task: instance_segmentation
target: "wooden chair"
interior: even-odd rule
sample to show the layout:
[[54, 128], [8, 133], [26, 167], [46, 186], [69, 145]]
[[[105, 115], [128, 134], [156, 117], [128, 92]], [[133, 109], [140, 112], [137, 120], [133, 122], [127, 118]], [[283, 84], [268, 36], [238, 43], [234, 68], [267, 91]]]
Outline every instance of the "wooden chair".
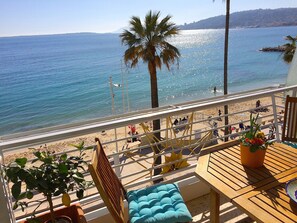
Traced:
[[124, 204], [124, 199], [128, 200], [129, 212], [129, 222], [134, 223], [139, 223], [156, 222], [160, 223], [165, 222], [189, 222], [193, 220], [182, 198], [177, 185], [173, 184], [162, 184], [156, 185], [143, 189], [126, 192], [120, 181], [113, 170], [98, 138], [95, 138], [96, 144], [94, 148], [94, 152], [92, 160], [89, 166], [89, 170], [102, 199], [116, 223], [125, 223]]
[[89, 165], [89, 170], [95, 184], [101, 196], [112, 216], [116, 222], [120, 223], [124, 223], [124, 199], [126, 195], [126, 192], [124, 188], [111, 167], [108, 159], [106, 156], [99, 139], [96, 138], [97, 145], [93, 155], [92, 161]]
[[297, 98], [295, 97], [293, 97], [287, 96], [285, 106], [284, 120], [282, 132], [282, 141], [296, 148], [297, 144]]

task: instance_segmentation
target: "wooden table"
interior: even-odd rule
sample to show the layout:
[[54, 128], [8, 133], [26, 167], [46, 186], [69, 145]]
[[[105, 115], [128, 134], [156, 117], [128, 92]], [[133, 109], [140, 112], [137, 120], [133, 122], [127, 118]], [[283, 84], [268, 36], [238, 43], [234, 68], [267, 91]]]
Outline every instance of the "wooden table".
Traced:
[[297, 177], [297, 149], [278, 143], [268, 147], [263, 167], [256, 169], [248, 168], [243, 166], [240, 161], [240, 151], [238, 142], [232, 141], [230, 142], [208, 148], [202, 151], [197, 166], [195, 173], [201, 180], [210, 186], [211, 190], [210, 196], [211, 204], [210, 210], [211, 212], [211, 222], [219, 222], [219, 194], [225, 195], [230, 201], [241, 209], [251, 217], [258, 222], [297, 222], [297, 204], [290, 200], [285, 191], [285, 183], [290, 180]]

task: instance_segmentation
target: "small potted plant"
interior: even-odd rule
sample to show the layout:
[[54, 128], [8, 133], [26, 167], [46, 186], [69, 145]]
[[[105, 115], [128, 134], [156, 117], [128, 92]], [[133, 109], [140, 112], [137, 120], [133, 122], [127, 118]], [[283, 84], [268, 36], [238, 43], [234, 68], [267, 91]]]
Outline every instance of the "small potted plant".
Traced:
[[241, 163], [247, 167], [256, 168], [263, 166], [266, 150], [268, 145], [272, 144], [272, 142], [268, 140], [265, 136], [264, 132], [261, 131], [260, 124], [257, 123], [258, 118], [259, 114], [255, 117], [254, 118], [251, 113], [250, 118], [250, 125], [248, 131], [242, 134], [240, 141], [241, 141], [240, 145], [241, 153]]
[[[92, 183], [85, 180], [83, 173], [85, 169], [86, 162], [84, 160], [85, 153], [84, 142], [82, 142], [78, 145], [73, 145], [78, 149], [79, 155], [75, 156], [70, 156], [66, 153], [58, 154], [48, 150], [46, 146], [39, 149], [32, 149], [33, 151], [34, 159], [30, 162], [26, 162], [28, 161], [26, 157], [18, 158], [13, 162], [3, 166], [4, 172], [4, 176], [7, 181], [12, 183], [11, 190], [12, 195], [15, 200], [13, 207], [14, 210], [21, 206], [22, 212], [31, 203], [37, 203], [37, 206], [32, 213], [32, 217], [27, 219], [28, 223], [42, 222], [39, 217], [37, 219], [35, 213], [42, 203], [47, 202], [50, 210], [50, 223], [58, 223], [59, 221], [54, 211], [53, 198], [59, 196], [62, 198], [62, 203], [66, 206], [70, 206], [71, 200], [68, 192], [75, 191], [78, 199], [84, 198], [83, 197], [85, 189]], [[32, 200], [37, 191], [45, 196], [43, 200]]]

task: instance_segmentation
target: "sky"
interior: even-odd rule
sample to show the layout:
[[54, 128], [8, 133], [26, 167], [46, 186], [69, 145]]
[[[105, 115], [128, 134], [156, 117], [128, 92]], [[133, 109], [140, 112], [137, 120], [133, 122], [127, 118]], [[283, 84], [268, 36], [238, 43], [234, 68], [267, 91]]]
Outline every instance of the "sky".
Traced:
[[[133, 16], [138, 16], [142, 19], [149, 10], [157, 11], [161, 11], [161, 15], [165, 16], [169, 14], [173, 17], [172, 21], [178, 25], [225, 14], [225, 2], [221, 0], [124, 0], [29, 0], [0, 0], [0, 36], [9, 36], [32, 35], [89, 32], [103, 33], [116, 31], [124, 27], [127, 27], [129, 19]], [[270, 9], [290, 7], [297, 7], [297, 0], [231, 0], [231, 13], [241, 11], [255, 9]]]

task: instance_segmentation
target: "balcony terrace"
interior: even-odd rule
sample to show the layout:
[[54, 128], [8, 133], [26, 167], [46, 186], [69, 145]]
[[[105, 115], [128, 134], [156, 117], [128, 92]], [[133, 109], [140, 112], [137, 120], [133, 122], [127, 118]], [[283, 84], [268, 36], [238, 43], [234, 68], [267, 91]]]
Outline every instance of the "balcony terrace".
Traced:
[[[223, 143], [225, 137], [236, 140], [244, 129], [240, 127], [249, 125], [249, 113], [260, 113], [263, 132], [272, 139], [279, 141], [284, 107], [284, 96], [289, 92], [296, 96], [297, 85], [289, 87], [271, 87], [222, 96], [152, 109], [145, 110], [67, 125], [59, 126], [22, 133], [4, 136], [0, 136], [0, 152], [1, 163], [6, 163], [18, 156], [28, 156], [28, 148], [39, 148], [40, 145], [47, 144], [49, 149], [54, 149], [59, 152], [75, 153], [69, 144], [84, 140], [86, 145], [94, 145], [94, 136], [99, 137], [103, 144], [105, 150], [116, 173], [127, 190], [144, 187], [151, 184], [156, 179], [163, 178], [165, 182], [177, 182], [184, 198], [193, 217], [193, 222], [209, 222], [209, 211], [208, 207], [209, 199], [209, 189], [205, 184], [198, 180], [194, 174], [198, 158], [205, 148]], [[108, 212], [95, 187], [88, 189], [83, 200], [79, 201], [83, 208], [87, 221], [91, 223], [100, 222], [112, 222]], [[30, 206], [25, 213], [20, 210], [12, 211], [11, 206], [12, 200], [8, 187], [2, 178], [0, 199], [1, 207], [7, 206], [7, 212], [2, 208], [0, 217], [5, 222], [16, 222], [28, 216], [35, 205]], [[253, 222], [250, 218], [225, 200], [222, 200], [220, 214], [223, 218], [222, 222]], [[187, 161], [188, 165], [183, 168], [172, 170], [157, 176], [153, 176], [154, 168], [175, 167], [181, 160], [170, 160], [165, 163], [164, 156], [168, 156], [173, 152], [181, 151], [183, 155], [181, 159]], [[155, 140], [151, 137], [153, 132], [150, 127], [150, 121], [160, 119], [162, 124], [160, 129], [162, 141]], [[152, 147], [157, 145], [164, 150], [158, 155], [152, 153]], [[229, 115], [219, 114], [219, 110], [223, 112], [223, 105], [229, 105]], [[162, 164], [156, 166], [152, 163], [157, 156], [162, 156]], [[229, 116], [229, 125], [224, 125], [224, 116]], [[224, 132], [226, 128], [230, 130], [228, 135], [224, 136]], [[59, 200], [54, 200], [55, 206], [60, 206]], [[47, 210], [48, 206], [41, 206], [41, 211]], [[88, 151], [89, 162], [93, 151]], [[91, 179], [90, 174], [85, 172], [87, 179]], [[262, 104], [255, 104], [259, 99]], [[132, 130], [134, 124], [137, 131]], [[73, 202], [77, 202], [72, 194]]]

